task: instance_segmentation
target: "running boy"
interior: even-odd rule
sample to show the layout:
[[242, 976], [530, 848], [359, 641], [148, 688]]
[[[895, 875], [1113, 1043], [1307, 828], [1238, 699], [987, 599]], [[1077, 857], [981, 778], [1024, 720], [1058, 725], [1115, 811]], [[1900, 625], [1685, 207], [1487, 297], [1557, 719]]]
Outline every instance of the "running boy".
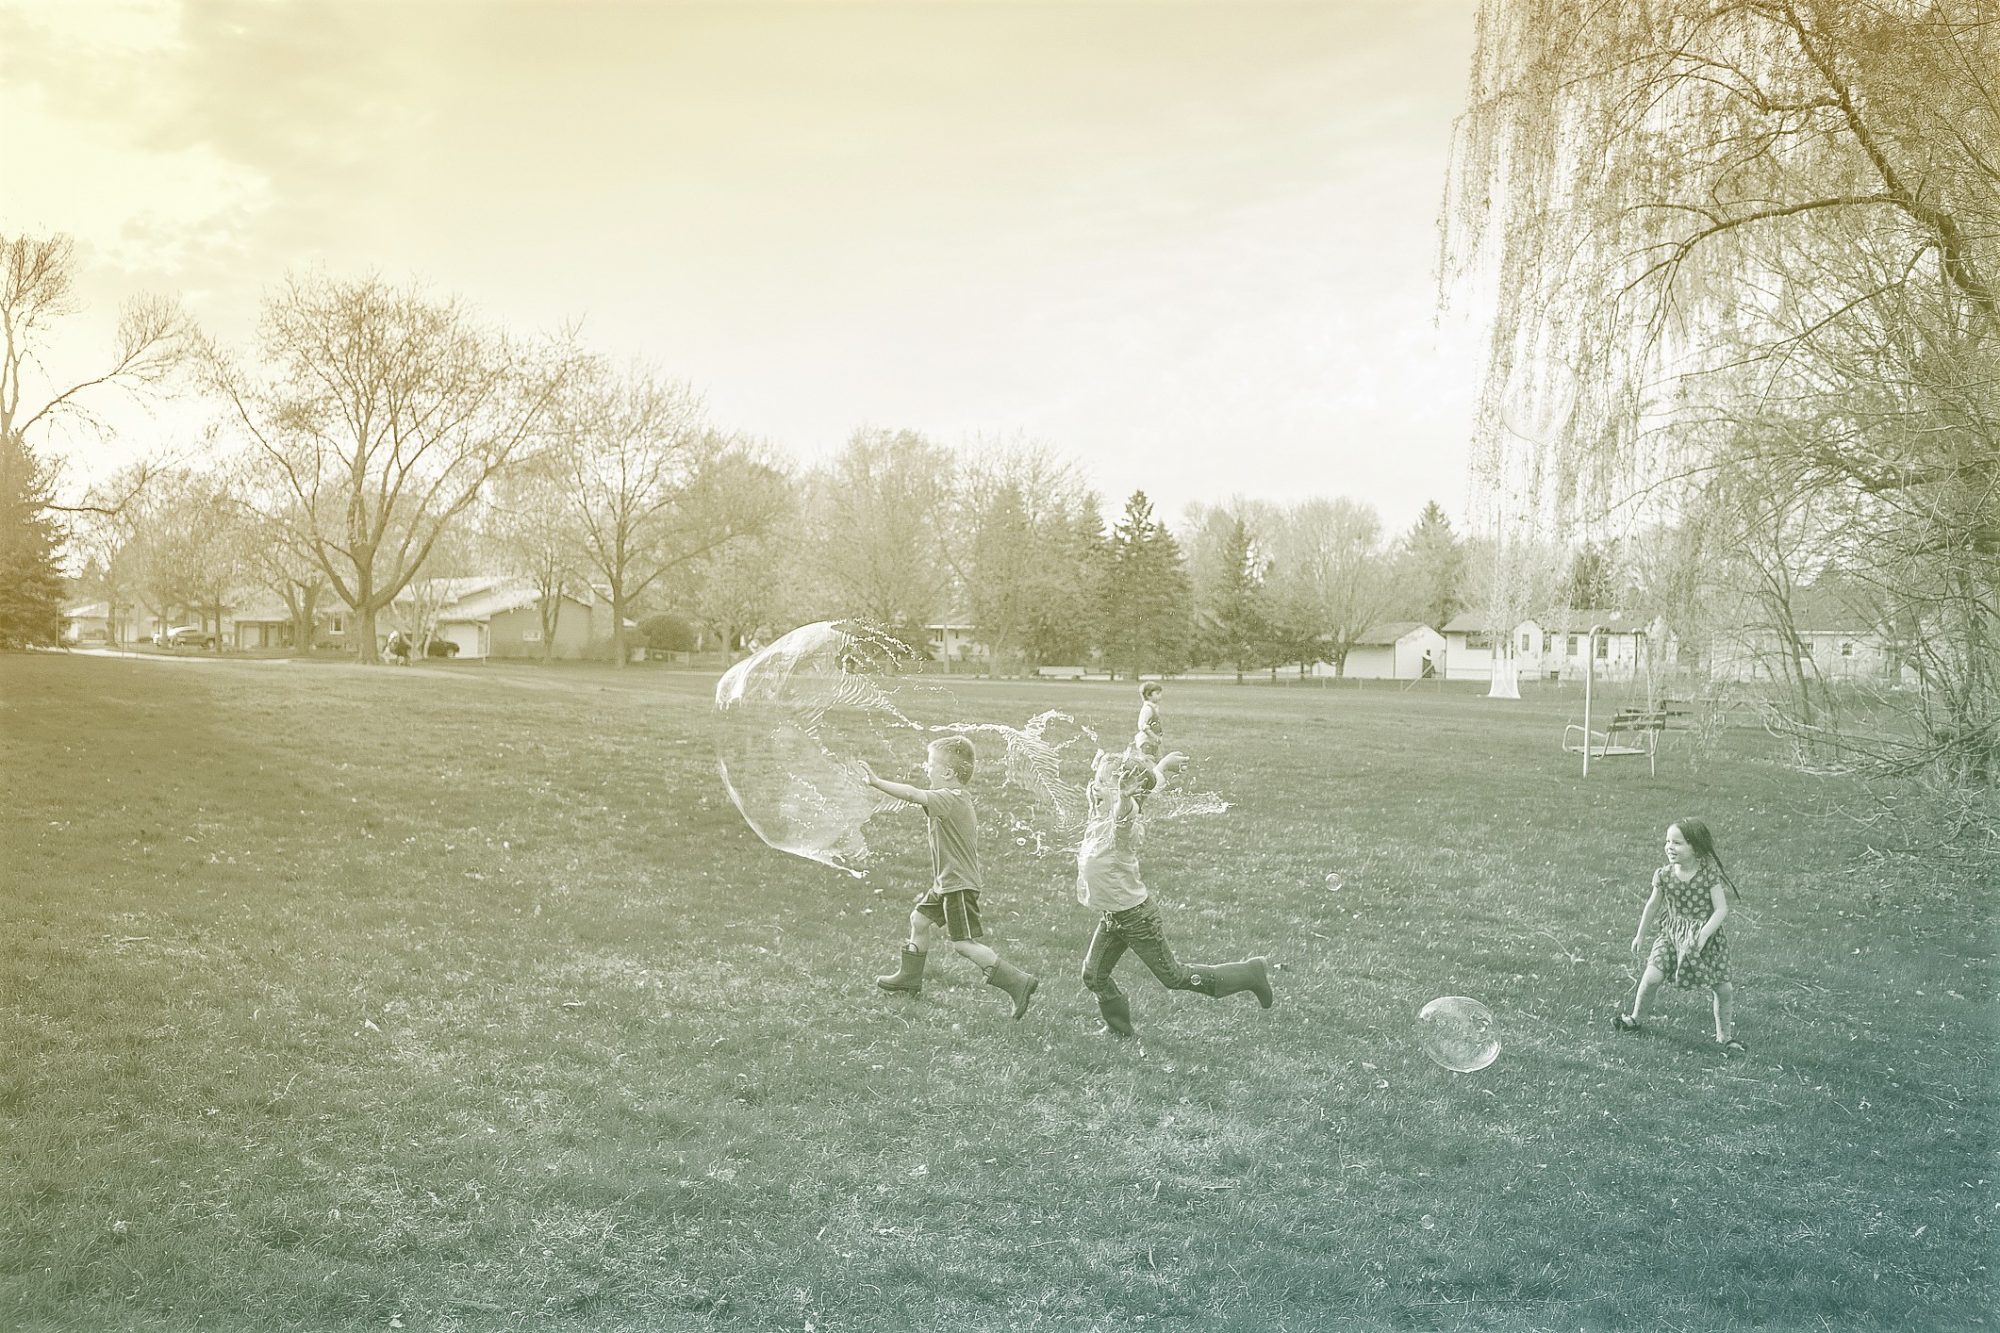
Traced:
[[1260, 956], [1233, 963], [1191, 966], [1180, 963], [1167, 939], [1159, 913], [1139, 875], [1137, 819], [1145, 796], [1160, 786], [1186, 762], [1177, 751], [1154, 762], [1132, 751], [1121, 754], [1099, 754], [1088, 794], [1088, 823], [1078, 854], [1077, 898], [1100, 913], [1082, 969], [1082, 984], [1096, 996], [1106, 1030], [1121, 1036], [1135, 1036], [1129, 1001], [1113, 980], [1112, 971], [1128, 950], [1137, 954], [1164, 987], [1218, 998], [1249, 990], [1267, 1010], [1273, 1003], [1265, 959]]
[[923, 788], [881, 779], [862, 766], [866, 784], [892, 797], [924, 808], [934, 877], [930, 888], [918, 897], [910, 917], [910, 932], [894, 974], [875, 978], [883, 991], [919, 993], [933, 929], [943, 928], [953, 949], [980, 967], [988, 983], [1006, 992], [1013, 1001], [1013, 1018], [1022, 1018], [1040, 981], [1008, 963], [978, 939], [984, 934], [979, 907], [981, 880], [978, 856], [978, 829], [975, 803], [966, 788], [973, 776], [975, 757], [972, 742], [962, 735], [934, 740], [928, 747], [926, 773], [930, 786]]

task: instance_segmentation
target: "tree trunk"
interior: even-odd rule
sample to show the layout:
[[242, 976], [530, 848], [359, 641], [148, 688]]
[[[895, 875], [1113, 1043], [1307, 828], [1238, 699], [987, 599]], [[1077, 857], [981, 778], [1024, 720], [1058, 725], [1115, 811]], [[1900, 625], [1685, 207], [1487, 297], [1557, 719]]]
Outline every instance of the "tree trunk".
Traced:
[[375, 627], [378, 608], [362, 598], [362, 605], [355, 609], [355, 636], [358, 662], [365, 664], [379, 664], [380, 659], [376, 639]]
[[612, 631], [612, 652], [614, 665], [621, 670], [629, 666], [629, 654], [625, 629], [625, 599], [620, 586], [613, 583], [611, 590], [611, 602], [613, 622]]

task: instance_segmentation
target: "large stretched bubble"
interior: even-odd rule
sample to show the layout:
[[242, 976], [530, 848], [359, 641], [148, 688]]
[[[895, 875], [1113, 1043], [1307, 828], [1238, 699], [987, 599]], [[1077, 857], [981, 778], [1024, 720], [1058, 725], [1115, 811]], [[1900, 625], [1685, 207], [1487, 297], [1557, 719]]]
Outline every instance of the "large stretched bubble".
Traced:
[[887, 799], [863, 783], [861, 763], [873, 764], [883, 776], [902, 777], [895, 736], [909, 737], [922, 729], [897, 701], [896, 677], [915, 662], [915, 651], [893, 635], [856, 622], [820, 622], [795, 629], [731, 668], [718, 682], [714, 699], [719, 714], [718, 765], [729, 796], [752, 829], [770, 846], [859, 875], [868, 853], [862, 827]]
[[[863, 763], [881, 777], [921, 786], [925, 746], [943, 734], [963, 735], [974, 743], [977, 767], [972, 787], [981, 818], [983, 862], [1013, 854], [1039, 858], [1072, 854], [1083, 831], [1086, 787], [1099, 745], [1097, 733], [1060, 708], [1045, 710], [1018, 725], [968, 717], [966, 708], [938, 678], [922, 675], [923, 656], [887, 630], [863, 621], [819, 622], [792, 631], [731, 668], [717, 684], [718, 768], [731, 799], [753, 831], [771, 847], [860, 876], [872, 855], [866, 827], [873, 816], [902, 804], [864, 785]], [[1212, 792], [1178, 789], [1159, 793], [1147, 806], [1150, 819], [1221, 813], [1228, 804]]]

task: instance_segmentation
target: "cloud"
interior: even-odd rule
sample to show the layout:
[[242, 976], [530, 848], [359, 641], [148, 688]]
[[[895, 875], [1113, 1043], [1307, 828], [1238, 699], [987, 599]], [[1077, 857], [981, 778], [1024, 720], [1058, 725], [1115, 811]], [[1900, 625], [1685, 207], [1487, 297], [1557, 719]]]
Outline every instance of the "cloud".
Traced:
[[185, 111], [188, 92], [181, 72], [185, 51], [174, 7], [130, 0], [86, 6], [0, 4], [0, 43], [9, 52], [0, 93], [0, 116], [7, 126], [7, 203], [0, 224], [17, 231], [66, 232], [76, 237], [90, 260], [149, 284], [216, 267], [241, 251], [255, 217], [273, 202], [268, 180], [204, 142], [161, 144], [156, 130]]

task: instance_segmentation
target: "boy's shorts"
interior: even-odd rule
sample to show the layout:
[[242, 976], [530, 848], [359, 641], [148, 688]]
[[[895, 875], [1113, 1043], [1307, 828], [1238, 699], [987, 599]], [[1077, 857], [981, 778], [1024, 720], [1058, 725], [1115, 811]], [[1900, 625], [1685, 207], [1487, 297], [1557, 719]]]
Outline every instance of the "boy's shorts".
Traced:
[[979, 938], [983, 933], [977, 890], [967, 889], [940, 893], [934, 888], [919, 895], [914, 910], [934, 924], [944, 927], [950, 940], [959, 941]]

